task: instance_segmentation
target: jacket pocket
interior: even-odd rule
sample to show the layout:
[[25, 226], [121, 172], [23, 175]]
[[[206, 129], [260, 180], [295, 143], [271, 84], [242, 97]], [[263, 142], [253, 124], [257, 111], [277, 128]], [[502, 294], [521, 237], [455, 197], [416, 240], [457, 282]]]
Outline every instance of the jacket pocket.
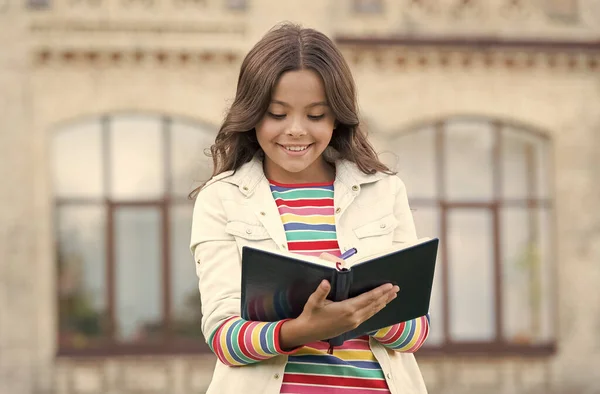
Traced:
[[245, 222], [239, 221], [231, 221], [226, 224], [226, 232], [234, 236], [250, 240], [256, 241], [269, 239], [271, 238], [265, 227], [261, 225], [251, 224]]
[[379, 236], [391, 233], [398, 225], [398, 221], [394, 215], [395, 214], [389, 214], [379, 219], [365, 224], [355, 228], [353, 230], [357, 238], [361, 239], [363, 238]]

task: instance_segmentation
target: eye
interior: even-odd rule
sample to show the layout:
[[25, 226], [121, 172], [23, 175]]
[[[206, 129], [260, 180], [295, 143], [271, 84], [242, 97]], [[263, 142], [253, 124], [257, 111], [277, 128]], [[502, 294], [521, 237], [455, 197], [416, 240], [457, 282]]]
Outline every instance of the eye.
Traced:
[[276, 119], [283, 119], [287, 116], [284, 114], [276, 114], [269, 112], [268, 111], [268, 115], [273, 118]]
[[309, 119], [314, 120], [319, 120], [323, 118], [324, 118], [325, 115], [323, 114], [319, 115], [308, 115]]

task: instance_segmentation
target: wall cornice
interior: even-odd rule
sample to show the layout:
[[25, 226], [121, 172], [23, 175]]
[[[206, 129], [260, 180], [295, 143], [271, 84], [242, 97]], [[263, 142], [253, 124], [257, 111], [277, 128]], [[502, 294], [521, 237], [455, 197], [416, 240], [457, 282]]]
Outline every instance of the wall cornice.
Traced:
[[448, 37], [442, 38], [414, 37], [363, 37], [337, 36], [336, 42], [348, 57], [353, 66], [368, 62], [381, 67], [443, 67], [478, 68], [500, 67], [514, 70], [523, 69], [545, 68], [553, 70], [576, 71], [596, 71], [600, 69], [600, 40], [577, 41], [573, 40], [510, 40], [485, 37], [473, 38]]

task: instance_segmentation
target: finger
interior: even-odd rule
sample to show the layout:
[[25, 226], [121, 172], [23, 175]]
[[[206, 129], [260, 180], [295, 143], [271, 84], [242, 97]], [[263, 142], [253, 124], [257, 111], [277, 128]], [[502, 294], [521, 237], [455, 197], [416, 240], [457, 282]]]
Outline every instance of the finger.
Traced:
[[382, 310], [395, 298], [396, 298], [396, 294], [394, 294], [390, 297], [380, 298], [380, 299], [368, 306], [356, 312], [359, 314], [362, 323], [378, 313]]
[[381, 297], [387, 298], [387, 294], [394, 288], [392, 284], [384, 284], [368, 292], [366, 292], [349, 300], [353, 303], [353, 307], [357, 309], [362, 309], [367, 307], [372, 304], [377, 302]]
[[326, 299], [328, 294], [329, 294], [331, 287], [328, 281], [327, 280], [323, 280], [309, 298], [308, 302], [314, 303], [316, 305], [321, 305]]
[[345, 261], [342, 259], [336, 256], [329, 253], [323, 252], [325, 253], [320, 254], [319, 258], [323, 260], [329, 261], [338, 264], [342, 268], [344, 267]]
[[392, 292], [388, 294], [386, 305], [393, 301], [396, 297], [397, 299], [397, 292]]

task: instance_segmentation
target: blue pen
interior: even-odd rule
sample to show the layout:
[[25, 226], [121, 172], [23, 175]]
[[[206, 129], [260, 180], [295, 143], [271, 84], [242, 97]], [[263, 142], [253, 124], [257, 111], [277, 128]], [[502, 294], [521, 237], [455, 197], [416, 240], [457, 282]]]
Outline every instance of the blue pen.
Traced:
[[341, 259], [345, 260], [357, 253], [357, 249], [355, 248], [351, 248], [341, 255]]

